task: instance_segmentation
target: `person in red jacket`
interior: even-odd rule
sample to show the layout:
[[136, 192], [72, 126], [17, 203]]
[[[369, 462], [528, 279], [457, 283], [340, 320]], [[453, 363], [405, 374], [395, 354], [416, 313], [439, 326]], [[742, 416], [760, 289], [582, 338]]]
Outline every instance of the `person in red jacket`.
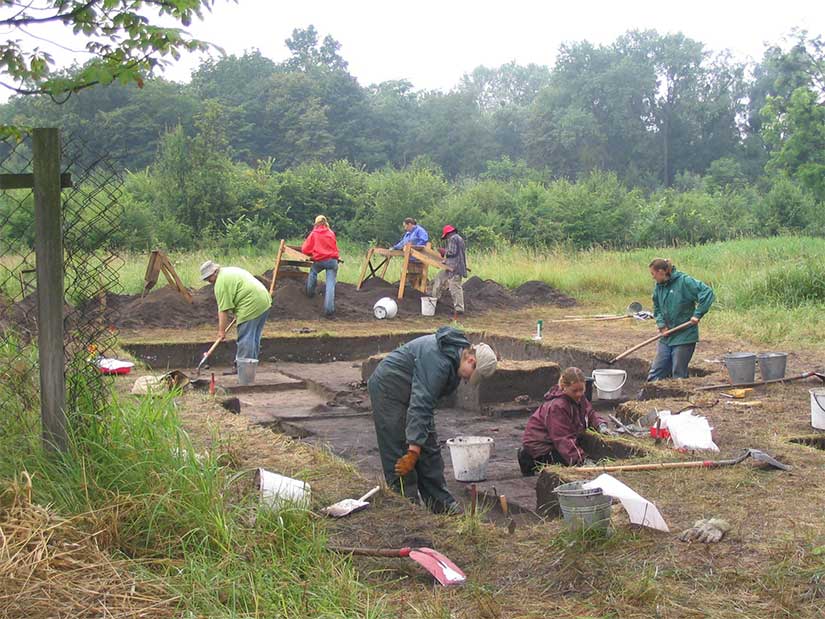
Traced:
[[524, 476], [530, 476], [534, 474], [536, 466], [541, 464], [581, 465], [588, 456], [577, 441], [589, 427], [604, 434], [609, 432], [607, 421], [594, 411], [590, 403], [585, 397], [585, 376], [579, 368], [569, 367], [562, 374], [557, 385], [544, 395], [545, 401], [532, 415], [526, 425], [522, 440], [522, 448], [518, 450], [519, 465]]
[[330, 229], [326, 216], [318, 215], [315, 220], [313, 229], [304, 242], [301, 249], [302, 253], [311, 257], [313, 264], [308, 275], [306, 286], [306, 294], [310, 297], [315, 297], [318, 275], [321, 271], [325, 271], [326, 280], [324, 304], [324, 312], [327, 317], [331, 317], [334, 313], [335, 286], [337, 277], [339, 253], [335, 233]]

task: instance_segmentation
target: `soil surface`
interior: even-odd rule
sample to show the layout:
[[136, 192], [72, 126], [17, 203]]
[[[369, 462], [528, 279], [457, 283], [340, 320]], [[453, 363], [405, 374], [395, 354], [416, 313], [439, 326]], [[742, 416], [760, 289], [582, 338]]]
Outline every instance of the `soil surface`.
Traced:
[[[119, 329], [164, 328], [187, 328], [215, 324], [217, 308], [212, 285], [207, 285], [193, 292], [193, 303], [189, 303], [174, 289], [168, 286], [153, 290], [143, 298], [139, 295], [107, 294], [102, 312], [104, 319]], [[531, 281], [512, 291], [494, 281], [472, 277], [464, 283], [466, 313], [479, 314], [493, 311], [519, 309], [535, 305], [567, 307], [577, 304], [575, 300], [543, 282]], [[372, 308], [378, 300], [385, 297], [396, 298], [398, 285], [379, 279], [371, 279], [365, 283], [359, 292], [353, 284], [341, 283], [336, 284], [335, 307], [335, 320], [374, 321]], [[319, 283], [316, 295], [312, 298], [306, 297], [304, 280], [285, 276], [277, 282], [269, 320], [304, 320], [322, 316], [325, 284]], [[408, 289], [403, 300], [397, 301], [399, 317], [420, 316], [422, 294], [416, 290]], [[25, 300], [12, 308], [10, 319], [16, 322], [29, 314], [30, 301]], [[436, 315], [451, 316], [454, 309], [448, 293], [437, 305]], [[99, 301], [95, 299], [82, 308], [84, 314], [101, 310]], [[268, 286], [268, 272], [257, 278]]]

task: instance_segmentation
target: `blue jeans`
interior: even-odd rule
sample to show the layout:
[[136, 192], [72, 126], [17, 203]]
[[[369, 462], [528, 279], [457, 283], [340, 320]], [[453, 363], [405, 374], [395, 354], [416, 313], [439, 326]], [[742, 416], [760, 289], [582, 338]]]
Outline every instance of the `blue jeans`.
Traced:
[[329, 259], [313, 263], [307, 278], [306, 287], [306, 292], [307, 296], [312, 297], [315, 295], [318, 275], [322, 270], [326, 272], [326, 280], [324, 306], [324, 314], [329, 315], [334, 314], [335, 308], [334, 300], [338, 266], [338, 259]]
[[647, 380], [649, 382], [672, 377], [675, 378], [688, 378], [688, 366], [694, 352], [696, 343], [671, 346], [667, 344], [662, 340], [659, 340], [657, 354], [649, 373]]
[[269, 313], [269, 309], [259, 316], [255, 318], [239, 324], [237, 328], [237, 346], [236, 359], [258, 359], [260, 351], [260, 343], [262, 336], [263, 329]]

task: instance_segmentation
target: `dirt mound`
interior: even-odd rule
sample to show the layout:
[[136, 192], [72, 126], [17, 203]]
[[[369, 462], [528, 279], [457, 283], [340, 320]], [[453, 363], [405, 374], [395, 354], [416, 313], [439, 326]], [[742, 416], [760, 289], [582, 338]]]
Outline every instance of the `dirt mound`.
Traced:
[[562, 293], [558, 290], [541, 281], [531, 280], [523, 284], [515, 289], [514, 293], [518, 298], [522, 299], [529, 304], [546, 305], [555, 305], [561, 307], [568, 307], [576, 304], [576, 300]]
[[[212, 285], [207, 285], [193, 292], [193, 303], [189, 303], [174, 289], [168, 286], [155, 289], [145, 296], [108, 293], [105, 298], [104, 317], [115, 327], [124, 329], [159, 328], [190, 328], [216, 323], [217, 308]], [[513, 291], [494, 281], [473, 277], [464, 283], [466, 311], [471, 314], [518, 309], [535, 304], [553, 304], [563, 307], [575, 304], [575, 300], [542, 282], [528, 282]], [[299, 272], [278, 278], [269, 320], [313, 320], [323, 315], [324, 283], [319, 283], [316, 294], [312, 299], [305, 295], [306, 274]], [[396, 300], [398, 284], [374, 278], [365, 282], [360, 291], [352, 284], [337, 283], [335, 297], [336, 317], [343, 320], [362, 321], [373, 321], [372, 307], [380, 299], [386, 296]], [[25, 324], [27, 318], [36, 315], [34, 298], [28, 298], [0, 313], [0, 320]], [[420, 315], [422, 294], [416, 290], [408, 289], [403, 300], [398, 301], [400, 317]], [[454, 308], [450, 295], [446, 292], [437, 305], [436, 315], [450, 317]], [[81, 314], [99, 312], [100, 299], [94, 299], [78, 310]], [[257, 278], [268, 287], [271, 272], [267, 272]]]

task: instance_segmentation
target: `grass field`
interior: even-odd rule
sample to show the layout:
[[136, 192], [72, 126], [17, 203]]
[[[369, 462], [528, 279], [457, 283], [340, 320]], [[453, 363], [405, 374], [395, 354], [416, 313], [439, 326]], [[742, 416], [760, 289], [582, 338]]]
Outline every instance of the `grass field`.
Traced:
[[[678, 268], [711, 285], [717, 294], [717, 302], [705, 321], [711, 329], [723, 329], [728, 335], [770, 345], [794, 345], [817, 346], [825, 326], [825, 238], [777, 237], [770, 239], [752, 239], [673, 249], [642, 249], [627, 251], [594, 250], [578, 252], [560, 250], [536, 251], [513, 247], [497, 251], [471, 252], [468, 259], [474, 275], [513, 287], [530, 280], [541, 280], [575, 297], [594, 310], [622, 312], [630, 301], [639, 301], [649, 307], [652, 284], [646, 265], [657, 256], [672, 258]], [[186, 285], [198, 287], [198, 266], [209, 258], [259, 273], [272, 268], [274, 247], [230, 254], [211, 254], [204, 251], [170, 256]], [[357, 280], [366, 248], [350, 243], [340, 242], [343, 264], [339, 272], [339, 281], [353, 283]], [[147, 256], [126, 254], [120, 276], [124, 291], [134, 293], [141, 289]], [[398, 279], [399, 260], [388, 271], [388, 279]]]

